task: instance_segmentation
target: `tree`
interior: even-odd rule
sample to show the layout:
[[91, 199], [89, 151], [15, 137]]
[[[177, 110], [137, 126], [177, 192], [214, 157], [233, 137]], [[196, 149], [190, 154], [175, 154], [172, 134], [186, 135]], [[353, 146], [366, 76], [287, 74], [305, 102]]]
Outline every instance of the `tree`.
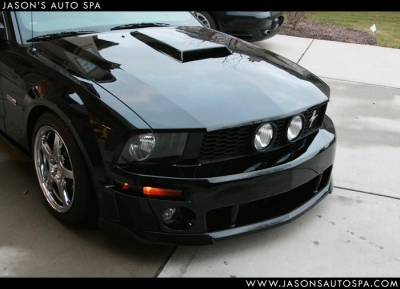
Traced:
[[284, 12], [285, 16], [285, 21], [293, 27], [295, 30], [298, 23], [303, 21], [312, 14], [315, 12], [303, 11], [286, 11]]

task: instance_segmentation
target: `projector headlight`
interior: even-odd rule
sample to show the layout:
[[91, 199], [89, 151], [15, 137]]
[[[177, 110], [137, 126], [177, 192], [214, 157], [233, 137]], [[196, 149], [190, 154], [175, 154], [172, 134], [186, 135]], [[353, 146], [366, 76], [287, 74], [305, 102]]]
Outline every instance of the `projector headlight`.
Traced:
[[166, 162], [173, 162], [178, 160], [182, 154], [185, 146], [186, 145], [187, 133], [146, 133], [132, 136], [127, 142], [124, 147], [118, 160], [118, 163], [140, 162], [146, 160], [158, 160]]

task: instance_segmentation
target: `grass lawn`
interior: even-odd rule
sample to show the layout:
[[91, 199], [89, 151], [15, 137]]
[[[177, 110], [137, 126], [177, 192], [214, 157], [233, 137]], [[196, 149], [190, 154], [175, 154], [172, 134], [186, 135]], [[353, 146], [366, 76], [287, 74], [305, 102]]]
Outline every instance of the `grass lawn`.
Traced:
[[[377, 41], [377, 45], [387, 47], [396, 48], [400, 49], [400, 11], [395, 12], [387, 11], [370, 11], [372, 12], [364, 11], [360, 12], [352, 11], [347, 12], [345, 11], [341, 11], [337, 12], [333, 11], [326, 12], [322, 11], [308, 13], [307, 21], [334, 24], [343, 26], [357, 30], [371, 33], [376, 35]], [[376, 27], [375, 34], [369, 29], [374, 23]]]

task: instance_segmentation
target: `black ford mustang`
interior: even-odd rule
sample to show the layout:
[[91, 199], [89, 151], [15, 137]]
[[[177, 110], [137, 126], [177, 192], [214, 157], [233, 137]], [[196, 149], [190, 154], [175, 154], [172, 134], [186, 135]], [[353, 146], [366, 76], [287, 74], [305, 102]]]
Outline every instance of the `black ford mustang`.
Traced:
[[19, 12], [2, 11], [0, 15], [0, 47], [1, 69], [0, 128], [2, 136], [32, 158], [41, 190], [52, 213], [61, 220], [73, 224], [94, 224], [146, 242], [190, 245], [211, 244], [218, 240], [261, 230], [288, 222], [305, 212], [331, 192], [333, 187], [331, 173], [334, 160], [336, 140], [334, 125], [325, 113], [329, 99], [329, 87], [313, 74], [287, 59], [237, 38], [206, 28], [189, 12]]

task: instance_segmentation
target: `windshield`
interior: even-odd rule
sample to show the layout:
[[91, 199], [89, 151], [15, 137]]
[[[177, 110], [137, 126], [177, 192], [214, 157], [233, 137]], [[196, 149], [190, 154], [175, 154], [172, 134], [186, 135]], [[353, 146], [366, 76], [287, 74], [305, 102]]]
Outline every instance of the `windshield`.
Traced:
[[151, 12], [94, 12], [51, 12], [47, 11], [31, 12], [16, 12], [16, 16], [19, 26], [23, 42], [27, 44], [27, 40], [49, 34], [63, 33], [72, 31], [74, 32], [85, 31], [102, 32], [121, 29], [134, 28], [134, 24], [141, 24], [140, 27], [146, 27], [145, 24], [148, 23], [150, 28], [154, 24], [166, 26], [181, 26], [185, 25], [192, 26], [201, 26], [197, 19], [189, 12], [173, 12], [169, 11]]

